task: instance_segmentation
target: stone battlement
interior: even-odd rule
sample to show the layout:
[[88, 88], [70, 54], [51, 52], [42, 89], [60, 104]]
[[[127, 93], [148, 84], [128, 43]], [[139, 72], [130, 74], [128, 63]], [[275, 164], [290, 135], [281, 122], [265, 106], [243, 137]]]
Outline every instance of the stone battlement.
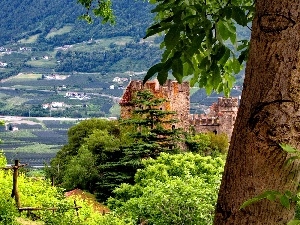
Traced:
[[180, 84], [176, 81], [168, 80], [167, 81], [164, 85], [160, 85], [158, 81], [159, 80], [147, 81], [143, 86], [143, 81], [138, 80], [134, 80], [129, 83], [129, 84], [126, 89], [120, 102], [120, 105], [128, 104], [131, 100], [133, 96], [134, 93], [138, 91], [148, 89], [158, 97], [162, 97], [167, 99], [174, 95], [176, 95], [180, 92], [188, 92], [189, 94], [189, 82], [184, 82]]
[[176, 112], [173, 118], [179, 121], [176, 125], [177, 128], [181, 128], [187, 131], [192, 127], [197, 132], [203, 132], [226, 133], [230, 139], [232, 133], [238, 109], [238, 98], [232, 98], [219, 97], [217, 102], [211, 105], [208, 114], [190, 114], [190, 89], [189, 82], [184, 82], [180, 84], [176, 81], [168, 80], [164, 85], [160, 85], [158, 80], [148, 81], [143, 85], [142, 81], [136, 80], [138, 81], [131, 81], [127, 87], [120, 102], [121, 108], [121, 118], [129, 118], [132, 114], [134, 107], [131, 103], [131, 101], [136, 92], [144, 89], [150, 90], [156, 97], [165, 98], [168, 102], [163, 103], [161, 107], [162, 109]]
[[209, 117], [203, 114], [190, 114], [189, 117], [189, 121], [190, 125], [196, 126], [203, 125], [207, 125], [205, 126], [211, 125], [218, 126], [219, 124], [219, 118], [217, 117]]

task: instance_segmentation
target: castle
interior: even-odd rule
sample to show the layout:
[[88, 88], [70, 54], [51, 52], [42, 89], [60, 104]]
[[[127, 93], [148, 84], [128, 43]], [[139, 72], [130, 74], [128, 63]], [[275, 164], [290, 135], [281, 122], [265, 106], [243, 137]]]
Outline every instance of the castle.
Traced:
[[134, 107], [130, 102], [137, 91], [148, 89], [157, 97], [166, 99], [167, 101], [163, 103], [160, 107], [161, 110], [175, 111], [176, 113], [173, 117], [179, 121], [171, 127], [181, 128], [187, 131], [188, 130], [193, 129], [197, 132], [205, 132], [226, 133], [230, 139], [232, 133], [238, 109], [238, 98], [229, 98], [219, 97], [218, 102], [213, 104], [210, 108], [209, 113], [205, 114], [190, 114], [190, 89], [189, 82], [183, 82], [180, 84], [176, 81], [168, 80], [164, 85], [160, 85], [156, 79], [152, 81], [148, 81], [143, 85], [143, 81], [131, 81], [127, 87], [120, 101], [121, 110], [120, 117], [123, 119], [129, 118], [132, 114]]

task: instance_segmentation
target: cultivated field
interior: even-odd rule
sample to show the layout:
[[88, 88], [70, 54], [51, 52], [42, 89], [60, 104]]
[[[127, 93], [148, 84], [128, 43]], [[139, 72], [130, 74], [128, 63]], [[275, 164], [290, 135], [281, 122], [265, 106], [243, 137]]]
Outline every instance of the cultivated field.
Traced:
[[0, 127], [0, 138], [2, 141], [1, 148], [4, 152], [7, 158], [9, 164], [13, 163], [15, 159], [19, 159], [22, 163], [26, 163], [30, 166], [41, 166], [45, 163], [48, 163], [62, 146], [67, 143], [67, 132], [69, 128], [79, 122], [79, 119], [67, 118], [33, 118], [2, 116], [0, 116], [0, 120], [5, 121], [5, 126]]

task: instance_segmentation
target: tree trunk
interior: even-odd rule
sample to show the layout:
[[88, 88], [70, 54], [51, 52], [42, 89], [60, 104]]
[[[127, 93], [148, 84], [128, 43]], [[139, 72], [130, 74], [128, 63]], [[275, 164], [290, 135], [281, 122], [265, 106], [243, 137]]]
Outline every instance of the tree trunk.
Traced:
[[217, 204], [214, 225], [233, 224], [245, 225], [254, 224], [272, 225], [277, 224], [285, 224], [294, 217], [293, 205], [290, 210], [285, 208], [277, 201], [263, 200], [248, 206], [240, 211], [240, 206], [246, 201], [268, 190], [284, 191], [289, 190], [295, 193], [299, 183], [300, 175], [298, 167], [299, 163], [295, 162], [287, 166], [283, 165], [289, 156], [280, 148], [279, 143], [286, 143], [300, 150], [300, 64], [299, 53], [300, 31], [300, 7], [299, 0], [256, 0], [256, 15], [253, 22], [249, 58], [247, 64], [242, 98], [231, 142]]

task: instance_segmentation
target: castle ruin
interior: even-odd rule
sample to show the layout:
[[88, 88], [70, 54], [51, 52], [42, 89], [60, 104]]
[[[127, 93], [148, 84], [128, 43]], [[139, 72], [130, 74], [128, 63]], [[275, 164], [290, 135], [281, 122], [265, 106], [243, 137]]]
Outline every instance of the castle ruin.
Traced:
[[178, 122], [172, 126], [177, 128], [181, 128], [187, 131], [192, 129], [198, 132], [203, 132], [226, 133], [230, 139], [232, 133], [238, 109], [238, 98], [232, 98], [219, 97], [217, 102], [211, 106], [208, 114], [190, 114], [190, 89], [189, 82], [183, 82], [180, 84], [176, 81], [169, 80], [163, 85], [159, 85], [158, 80], [148, 81], [143, 85], [142, 81], [136, 80], [138, 81], [131, 81], [127, 87], [120, 101], [121, 110], [120, 117], [123, 119], [130, 118], [135, 107], [131, 103], [131, 101], [137, 91], [149, 89], [156, 97], [168, 100], [159, 107], [163, 110], [173, 111], [176, 113], [173, 118], [178, 120]]

